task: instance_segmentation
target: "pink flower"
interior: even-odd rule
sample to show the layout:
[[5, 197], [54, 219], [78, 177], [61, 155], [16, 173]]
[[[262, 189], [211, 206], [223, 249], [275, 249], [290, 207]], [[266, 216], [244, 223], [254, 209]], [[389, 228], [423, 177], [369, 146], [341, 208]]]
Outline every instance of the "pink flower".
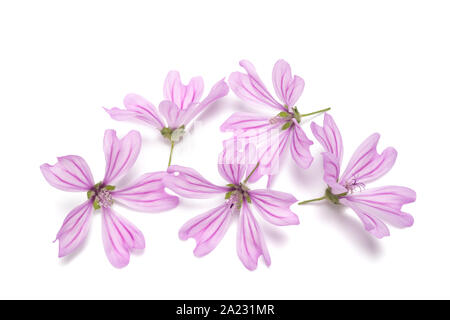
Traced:
[[298, 217], [288, 208], [297, 201], [292, 195], [282, 192], [264, 189], [250, 190], [247, 183], [257, 166], [244, 178], [250, 167], [245, 165], [241, 154], [226, 146], [219, 158], [218, 169], [221, 176], [229, 183], [225, 186], [218, 186], [205, 179], [196, 171], [190, 168], [172, 165], [168, 169], [168, 174], [164, 179], [165, 185], [179, 195], [188, 198], [209, 198], [222, 193], [226, 199], [221, 205], [188, 221], [179, 231], [179, 237], [183, 240], [194, 238], [197, 244], [193, 254], [199, 257], [206, 255], [216, 247], [226, 232], [231, 221], [233, 215], [239, 216], [237, 240], [237, 252], [240, 259], [246, 268], [250, 270], [256, 269], [259, 256], [263, 256], [264, 262], [268, 267], [271, 263], [269, 254], [260, 228], [250, 208], [251, 203], [265, 220], [275, 225], [281, 226], [299, 224]]
[[115, 184], [123, 177], [135, 163], [141, 148], [141, 135], [136, 131], [132, 131], [119, 141], [114, 130], [106, 130], [104, 138], [104, 150], [106, 162], [106, 170], [103, 180], [96, 185], [89, 167], [82, 157], [71, 155], [58, 158], [58, 162], [54, 165], [44, 164], [40, 167], [42, 173], [49, 184], [60, 190], [74, 192], [87, 192], [87, 201], [73, 209], [66, 217], [56, 237], [59, 242], [59, 258], [72, 253], [85, 240], [94, 210], [101, 209], [102, 213], [102, 229], [104, 248], [107, 256], [112, 265], [118, 268], [125, 267], [129, 262], [131, 249], [143, 249], [145, 245], [144, 235], [131, 223], [113, 211], [112, 206], [116, 201], [132, 209], [147, 212], [157, 212], [166, 210], [176, 207], [179, 201], [177, 197], [169, 195], [165, 192], [162, 180], [166, 172], [157, 172], [144, 174], [127, 186], [116, 189]]
[[243, 100], [269, 106], [279, 112], [271, 117], [259, 114], [236, 112], [220, 126], [222, 131], [233, 131], [236, 138], [245, 144], [253, 144], [256, 148], [258, 153], [257, 157], [261, 164], [256, 174], [251, 179], [255, 181], [265, 174], [269, 175], [269, 185], [271, 176], [277, 173], [280, 158], [288, 147], [295, 162], [302, 168], [309, 168], [313, 159], [309, 149], [313, 142], [309, 140], [301, 127], [301, 122], [303, 117], [329, 110], [330, 108], [306, 114], [301, 114], [296, 104], [304, 89], [304, 80], [298, 76], [292, 76], [289, 64], [283, 60], [278, 60], [274, 66], [272, 77], [274, 89], [281, 102], [277, 101], [269, 92], [259, 77], [253, 65], [248, 60], [243, 60], [239, 63], [248, 73], [233, 72], [229, 78], [229, 84], [234, 93]]
[[414, 221], [411, 215], [402, 211], [402, 205], [416, 201], [416, 195], [414, 191], [408, 188], [399, 186], [385, 186], [364, 190], [367, 183], [377, 180], [392, 168], [397, 156], [396, 150], [390, 146], [379, 155], [377, 151], [377, 145], [380, 135], [376, 133], [368, 137], [355, 151], [342, 175], [340, 171], [343, 155], [343, 147], [341, 135], [331, 115], [325, 114], [323, 128], [315, 123], [310, 124], [314, 135], [326, 151], [323, 153], [324, 181], [329, 185], [324, 196], [316, 199], [301, 202], [300, 204], [326, 199], [336, 204], [342, 204], [353, 209], [362, 222], [366, 230], [379, 239], [390, 234], [385, 222], [400, 228], [411, 226]]
[[227, 95], [229, 90], [228, 86], [223, 79], [216, 83], [206, 97], [200, 102], [204, 88], [203, 79], [199, 77], [192, 78], [187, 86], [183, 84], [177, 71], [170, 71], [167, 76], [164, 85], [164, 100], [159, 105], [159, 113], [151, 103], [141, 96], [134, 94], [128, 94], [124, 99], [125, 110], [116, 108], [109, 109], [105, 109], [113, 119], [121, 121], [137, 121], [151, 126], [159, 130], [162, 135], [170, 141], [171, 145], [171, 149], [169, 161], [170, 166], [174, 144], [180, 140], [184, 134], [186, 126], [199, 114], [214, 102], [219, 99]]

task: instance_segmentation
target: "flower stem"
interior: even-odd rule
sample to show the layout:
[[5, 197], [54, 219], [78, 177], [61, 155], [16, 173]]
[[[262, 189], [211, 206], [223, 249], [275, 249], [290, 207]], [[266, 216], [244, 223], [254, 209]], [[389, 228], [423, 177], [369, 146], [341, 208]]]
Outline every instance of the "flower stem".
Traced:
[[316, 201], [318, 201], [326, 199], [326, 196], [323, 196], [319, 198], [316, 198], [304, 201], [298, 203], [298, 205], [301, 205]]
[[250, 173], [245, 179], [243, 182], [245, 184], [254, 173], [259, 166], [260, 162], [259, 161]]
[[172, 159], [172, 157], [174, 146], [174, 141], [171, 141], [171, 146], [169, 160], [168, 167], [170, 167]]
[[301, 117], [309, 116], [312, 115], [328, 111], [332, 108], [330, 107], [323, 109], [313, 112], [305, 114], [302, 114]]

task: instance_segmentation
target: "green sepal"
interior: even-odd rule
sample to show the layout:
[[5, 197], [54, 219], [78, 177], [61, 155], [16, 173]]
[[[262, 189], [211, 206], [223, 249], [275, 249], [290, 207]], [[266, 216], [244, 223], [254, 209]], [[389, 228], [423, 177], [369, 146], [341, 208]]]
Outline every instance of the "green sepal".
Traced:
[[87, 198], [90, 199], [91, 199], [94, 194], [94, 191], [93, 190], [89, 190], [87, 193]]
[[339, 197], [342, 195], [334, 195], [332, 192], [330, 187], [329, 186], [326, 190], [325, 194], [325, 198], [329, 200], [330, 201], [335, 204], [339, 204]]
[[185, 126], [183, 125], [178, 128], [172, 131], [171, 135], [170, 136], [170, 140], [173, 142], [177, 142], [184, 136], [185, 132]]
[[162, 136], [170, 140], [171, 138], [171, 137], [173, 130], [167, 127], [165, 127], [160, 131]]
[[251, 199], [249, 195], [246, 195], [246, 197], [247, 203], [251, 204], [252, 203]]
[[102, 181], [100, 181], [100, 182], [94, 185], [94, 189], [98, 190], [100, 187], [102, 183]]
[[288, 104], [287, 106], [286, 103], [283, 107], [288, 110], [289, 110]]
[[282, 113], [281, 111], [278, 115], [279, 117], [283, 117], [284, 118], [289, 116], [290, 114], [287, 112], [282, 111]]
[[301, 116], [297, 108], [298, 107], [294, 107], [293, 109], [294, 113], [294, 117], [300, 125], [301, 120]]
[[234, 191], [230, 191], [225, 194], [225, 198], [226, 200], [230, 199], [232, 195], [235, 191], [233, 190]]
[[225, 186], [232, 188], [236, 188], [238, 187], [234, 184], [228, 184]]
[[104, 187], [106, 190], [111, 191], [115, 190], [115, 186], [109, 185], [108, 185]]
[[98, 202], [97, 199], [93, 201], [93, 206], [95, 210], [102, 208], [101, 207]]
[[286, 122], [282, 127], [281, 130], [285, 130], [290, 128], [292, 125], [292, 121], [288, 121], [290, 122]]

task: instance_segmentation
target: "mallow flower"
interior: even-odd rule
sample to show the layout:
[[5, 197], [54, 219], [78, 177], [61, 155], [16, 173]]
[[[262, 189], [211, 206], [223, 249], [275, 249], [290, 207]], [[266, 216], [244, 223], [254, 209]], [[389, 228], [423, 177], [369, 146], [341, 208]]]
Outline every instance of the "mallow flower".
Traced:
[[203, 79], [200, 77], [193, 77], [188, 84], [184, 85], [181, 81], [179, 72], [175, 71], [170, 71], [165, 79], [163, 92], [164, 96], [164, 100], [159, 104], [159, 113], [153, 104], [137, 94], [128, 94], [124, 99], [124, 103], [125, 109], [114, 108], [108, 109], [104, 108], [113, 119], [121, 121], [135, 121], [149, 125], [159, 130], [161, 134], [164, 138], [168, 139], [171, 145], [169, 160], [169, 167], [171, 163], [174, 144], [178, 142], [183, 136], [187, 125], [198, 115], [214, 102], [219, 99], [227, 95], [229, 90], [228, 86], [223, 79], [217, 82], [212, 88], [207, 96], [201, 101], [204, 87]]
[[310, 146], [314, 143], [309, 140], [301, 126], [304, 117], [329, 110], [329, 108], [309, 113], [301, 114], [297, 102], [304, 89], [304, 80], [296, 75], [292, 76], [290, 66], [285, 60], [280, 60], [275, 63], [272, 74], [273, 87], [280, 101], [276, 100], [268, 90], [258, 75], [253, 64], [246, 60], [241, 60], [240, 65], [245, 69], [246, 74], [239, 72], [232, 73], [229, 77], [229, 84], [233, 92], [244, 101], [265, 105], [277, 111], [273, 116], [267, 116], [263, 114], [236, 112], [221, 125], [221, 131], [232, 131], [235, 138], [239, 139], [243, 144], [252, 144], [256, 148], [260, 166], [257, 173], [251, 178], [254, 182], [263, 175], [269, 175], [268, 185], [270, 185], [271, 177], [277, 173], [280, 158], [288, 147], [292, 156], [298, 166], [305, 169], [310, 167], [313, 158], [310, 152]]
[[165, 186], [181, 196], [188, 198], [208, 198], [222, 194], [224, 200], [219, 206], [193, 218], [183, 225], [179, 232], [180, 239], [185, 240], [189, 238], [194, 238], [197, 244], [194, 251], [195, 256], [200, 257], [210, 253], [219, 243], [228, 229], [233, 216], [238, 216], [237, 247], [237, 253], [244, 266], [250, 270], [256, 269], [259, 257], [262, 256], [266, 265], [269, 266], [271, 262], [270, 258], [261, 229], [251, 210], [252, 205], [265, 220], [272, 224], [280, 226], [299, 224], [298, 216], [290, 210], [290, 206], [296, 202], [296, 198], [287, 193], [265, 189], [259, 189], [253, 190], [249, 188], [248, 181], [259, 165], [246, 165], [242, 153], [237, 153], [236, 149], [225, 145], [223, 152], [219, 155], [218, 168], [219, 173], [228, 183], [224, 186], [217, 185], [210, 182], [193, 169], [172, 164], [168, 169], [168, 174], [164, 179]]
[[389, 230], [385, 223], [401, 228], [411, 226], [414, 221], [411, 215], [402, 211], [402, 205], [416, 201], [416, 193], [410, 188], [399, 186], [386, 186], [366, 189], [366, 184], [378, 179], [389, 171], [394, 165], [397, 155], [396, 149], [390, 147], [386, 148], [380, 155], [377, 151], [377, 146], [380, 136], [377, 132], [368, 137], [356, 150], [342, 175], [340, 172], [343, 155], [343, 145], [341, 135], [331, 115], [325, 114], [323, 128], [313, 122], [311, 128], [314, 135], [326, 151], [322, 153], [323, 158], [324, 180], [328, 186], [323, 197], [301, 202], [299, 204], [303, 204], [326, 199], [337, 205], [343, 205], [351, 208], [361, 220], [366, 230], [376, 237], [381, 238], [389, 235]]
[[74, 155], [59, 157], [55, 165], [43, 164], [40, 168], [43, 175], [50, 185], [60, 190], [72, 192], [86, 192], [87, 200], [72, 210], [66, 217], [55, 239], [59, 241], [59, 257], [63, 257], [72, 253], [85, 239], [88, 232], [92, 215], [97, 210], [101, 209], [102, 219], [102, 234], [104, 247], [107, 257], [113, 266], [119, 268], [126, 266], [129, 262], [131, 250], [145, 248], [145, 240], [143, 234], [130, 222], [115, 212], [112, 207], [116, 202], [135, 210], [147, 212], [158, 212], [174, 208], [178, 205], [178, 198], [166, 193], [162, 182], [165, 172], [146, 173], [128, 185], [116, 188], [116, 183], [120, 181], [134, 164], [139, 154], [141, 146], [141, 137], [138, 131], [130, 131], [123, 139], [118, 139], [114, 130], [105, 130], [103, 147], [106, 161], [106, 168], [104, 177], [100, 182], [95, 183], [90, 168], [82, 157]]

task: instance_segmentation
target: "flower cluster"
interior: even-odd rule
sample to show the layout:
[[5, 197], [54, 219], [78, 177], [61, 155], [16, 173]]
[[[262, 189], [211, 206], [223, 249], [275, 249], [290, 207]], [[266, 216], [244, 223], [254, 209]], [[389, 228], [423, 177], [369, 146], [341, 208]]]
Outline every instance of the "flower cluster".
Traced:
[[[305, 83], [301, 77], [292, 74], [289, 64], [283, 60], [276, 62], [272, 74], [273, 87], [278, 100], [270, 93], [250, 62], [243, 59], [240, 63], [247, 73], [235, 72], [229, 76], [228, 82], [233, 92], [242, 100], [267, 106], [276, 111], [273, 115], [238, 112], [231, 115], [219, 129], [230, 132], [234, 135], [223, 142], [223, 151], [219, 154], [218, 172], [225, 181], [222, 185], [212, 183], [192, 168], [171, 164], [174, 145], [181, 140], [190, 123], [211, 104], [228, 94], [229, 88], [223, 78], [214, 85], [207, 96], [202, 100], [204, 85], [201, 77], [192, 78], [186, 86], [182, 83], [178, 72], [170, 71], [164, 83], [164, 99], [157, 109], [147, 100], [136, 94], [128, 94], [124, 100], [125, 109], [113, 108], [104, 110], [115, 120], [140, 122], [156, 128], [171, 145], [168, 168], [164, 171], [143, 174], [133, 182], [122, 186], [121, 181], [135, 163], [141, 149], [141, 134], [132, 130], [120, 140], [114, 130], [105, 130], [103, 147], [106, 161], [106, 169], [103, 179], [96, 183], [85, 160], [79, 156], [72, 155], [59, 157], [55, 165], [41, 164], [41, 172], [50, 185], [63, 191], [84, 192], [87, 199], [67, 215], [56, 237], [59, 242], [59, 258], [73, 253], [85, 239], [88, 232], [92, 215], [97, 211], [101, 211], [103, 242], [106, 255], [113, 266], [120, 268], [128, 265], [131, 250], [145, 249], [145, 238], [140, 230], [112, 209], [117, 204], [142, 212], [159, 212], [176, 208], [179, 198], [166, 192], [166, 187], [182, 198], [206, 198], [222, 196], [220, 205], [191, 219], [182, 226], [179, 232], [180, 239], [195, 238], [194, 255], [199, 257], [210, 253], [221, 241], [234, 217], [238, 219], [237, 240], [237, 254], [244, 266], [251, 271], [257, 268], [260, 256], [268, 267], [271, 261], [261, 228], [253, 213], [255, 209], [265, 221], [277, 226], [298, 225], [300, 220], [290, 207], [299, 201], [292, 194], [270, 189], [273, 179], [283, 165], [282, 159], [288, 147], [292, 158], [299, 168], [308, 169], [314, 160], [309, 147], [314, 143], [306, 136], [303, 118], [324, 112], [323, 126], [311, 123], [312, 134], [324, 149], [322, 154], [325, 188], [324, 196], [297, 203], [301, 205], [316, 201], [324, 200], [351, 208], [362, 222], [365, 229], [377, 238], [390, 235], [386, 223], [398, 227], [410, 227], [413, 223], [413, 216], [402, 211], [402, 205], [416, 201], [414, 190], [399, 186], [388, 186], [366, 189], [366, 184], [378, 179], [393, 167], [397, 154], [395, 148], [387, 148], [380, 154], [376, 151], [380, 135], [376, 133], [368, 137], [356, 150], [342, 174], [343, 146], [341, 134], [332, 117], [327, 112], [331, 108], [323, 108], [317, 111], [302, 113], [297, 103], [303, 91]], [[268, 177], [266, 189], [253, 189], [251, 185], [264, 176]]]

